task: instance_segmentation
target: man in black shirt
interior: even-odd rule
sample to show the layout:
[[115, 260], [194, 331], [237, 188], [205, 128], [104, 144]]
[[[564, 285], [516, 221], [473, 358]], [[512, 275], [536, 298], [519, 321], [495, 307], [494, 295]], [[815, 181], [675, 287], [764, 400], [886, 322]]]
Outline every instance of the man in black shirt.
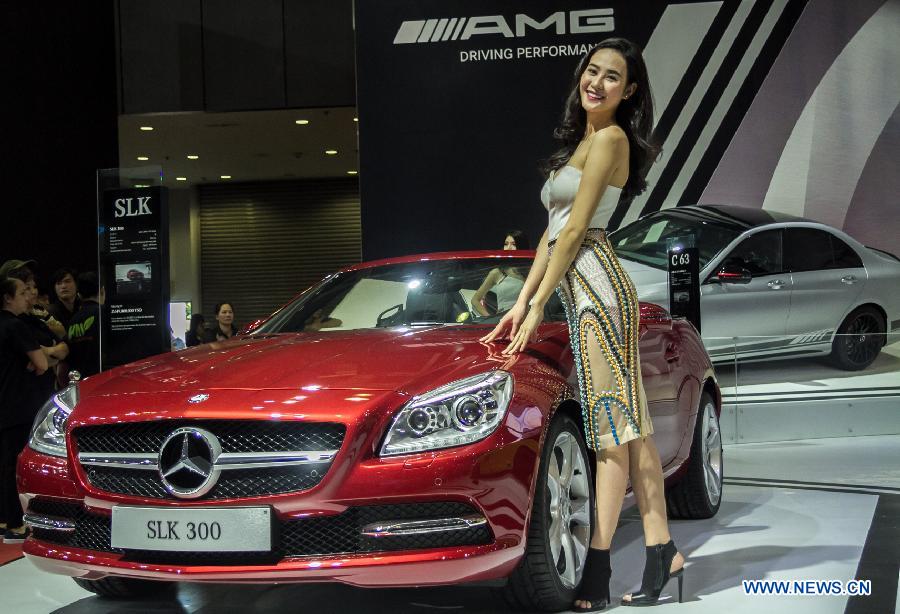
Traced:
[[[53, 319], [49, 314], [36, 312], [35, 308], [38, 293], [34, 274], [29, 268], [21, 267], [10, 272], [8, 277], [18, 279], [25, 283], [28, 300], [28, 309], [18, 317], [27, 324], [33, 337], [44, 350], [48, 358], [50, 367], [55, 367], [58, 362], [65, 359], [69, 352], [68, 345], [61, 340], [65, 335], [65, 331], [59, 330], [61, 334], [57, 335], [48, 323], [46, 318]], [[56, 372], [51, 368], [39, 377], [34, 392], [33, 405], [36, 411], [47, 401], [54, 392], [56, 387]]]
[[5, 543], [16, 543], [24, 540], [25, 532], [22, 521], [22, 510], [16, 489], [16, 458], [27, 443], [31, 424], [37, 411], [33, 406], [36, 377], [44, 373], [48, 367], [47, 358], [44, 351], [31, 334], [26, 324], [18, 317], [27, 310], [28, 300], [25, 284], [19, 279], [5, 278], [0, 281], [0, 293], [3, 307], [0, 311], [0, 513]]
[[71, 319], [81, 306], [81, 300], [78, 295], [79, 289], [76, 283], [76, 274], [74, 270], [69, 268], [61, 268], [54, 273], [51, 280], [53, 284], [56, 297], [48, 309], [51, 315], [63, 324], [63, 326], [67, 331]]
[[70, 321], [68, 329], [68, 341], [70, 352], [68, 359], [68, 365], [71, 370], [77, 370], [83, 378], [100, 372], [100, 306], [104, 300], [99, 287], [98, 278], [94, 272], [87, 272], [78, 276], [78, 286], [82, 295], [82, 306]]

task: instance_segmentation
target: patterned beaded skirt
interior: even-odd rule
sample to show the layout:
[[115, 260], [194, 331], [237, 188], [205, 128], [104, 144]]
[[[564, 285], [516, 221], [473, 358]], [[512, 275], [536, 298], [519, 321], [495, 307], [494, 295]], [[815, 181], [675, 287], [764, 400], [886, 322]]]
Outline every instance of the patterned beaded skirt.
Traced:
[[[587, 447], [596, 451], [652, 434], [653, 430], [641, 377], [638, 343], [639, 325], [639, 304], [633, 283], [619, 262], [603, 230], [589, 228], [575, 258], [557, 289], [566, 312], [579, 384]], [[555, 242], [550, 242], [551, 254]]]

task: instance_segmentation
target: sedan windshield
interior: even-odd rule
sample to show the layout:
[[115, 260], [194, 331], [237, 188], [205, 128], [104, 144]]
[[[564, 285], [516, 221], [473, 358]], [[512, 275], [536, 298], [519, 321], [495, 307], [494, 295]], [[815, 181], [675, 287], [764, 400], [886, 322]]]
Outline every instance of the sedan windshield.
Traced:
[[[425, 325], [483, 323], [496, 322], [514, 304], [532, 263], [530, 259], [483, 258], [479, 259], [429, 260], [368, 268], [334, 275], [290, 304], [257, 329], [256, 333], [271, 333], [313, 331], [331, 331]], [[547, 305], [547, 318], [553, 320], [564, 319], [560, 302], [554, 298]], [[476, 301], [476, 293], [484, 283], [483, 296]]]
[[619, 257], [662, 269], [667, 269], [667, 252], [670, 241], [683, 242], [692, 238], [699, 251], [699, 265], [701, 269], [723, 249], [743, 232], [746, 228], [681, 212], [676, 209], [656, 213], [640, 219], [610, 234], [611, 244]]

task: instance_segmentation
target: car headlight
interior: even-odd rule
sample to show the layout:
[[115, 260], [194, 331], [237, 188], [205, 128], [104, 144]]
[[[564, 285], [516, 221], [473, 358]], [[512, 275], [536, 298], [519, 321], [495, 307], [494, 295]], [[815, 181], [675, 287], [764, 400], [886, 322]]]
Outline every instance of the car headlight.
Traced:
[[36, 417], [32, 428], [29, 446], [36, 451], [53, 456], [66, 457], [65, 425], [70, 415], [77, 404], [79, 399], [79, 391], [78, 384], [73, 384], [51, 397], [41, 409]]
[[513, 377], [507, 372], [498, 370], [454, 382], [414, 398], [399, 411], [392, 422], [380, 451], [380, 456], [388, 456], [413, 453], [468, 444], [485, 438], [495, 430], [503, 419], [513, 393]]

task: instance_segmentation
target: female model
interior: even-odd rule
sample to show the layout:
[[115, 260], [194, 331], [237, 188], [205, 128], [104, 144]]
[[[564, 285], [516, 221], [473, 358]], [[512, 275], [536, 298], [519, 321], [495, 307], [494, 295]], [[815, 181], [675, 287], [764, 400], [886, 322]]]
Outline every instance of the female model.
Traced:
[[579, 62], [560, 125], [554, 134], [563, 146], [546, 163], [548, 178], [541, 195], [549, 214], [549, 224], [539, 244], [535, 261], [514, 307], [482, 341], [508, 336], [511, 342], [503, 353], [511, 355], [525, 349], [542, 321], [547, 300], [557, 287], [567, 314], [572, 348], [576, 363], [588, 447], [598, 452], [596, 476], [597, 519], [574, 612], [601, 611], [609, 601], [610, 558], [609, 550], [630, 476], [642, 520], [646, 546], [646, 562], [640, 592], [622, 597], [622, 605], [653, 605], [669, 577], [678, 577], [680, 599], [684, 560], [671, 540], [668, 528], [660, 457], [651, 437], [653, 430], [642, 385], [638, 347], [639, 306], [634, 286], [613, 252], [604, 229], [621, 196], [628, 199], [645, 190], [644, 173], [659, 151], [650, 141], [653, 119], [652, 97], [645, 65], [639, 49], [628, 40], [613, 37], [598, 44]]

